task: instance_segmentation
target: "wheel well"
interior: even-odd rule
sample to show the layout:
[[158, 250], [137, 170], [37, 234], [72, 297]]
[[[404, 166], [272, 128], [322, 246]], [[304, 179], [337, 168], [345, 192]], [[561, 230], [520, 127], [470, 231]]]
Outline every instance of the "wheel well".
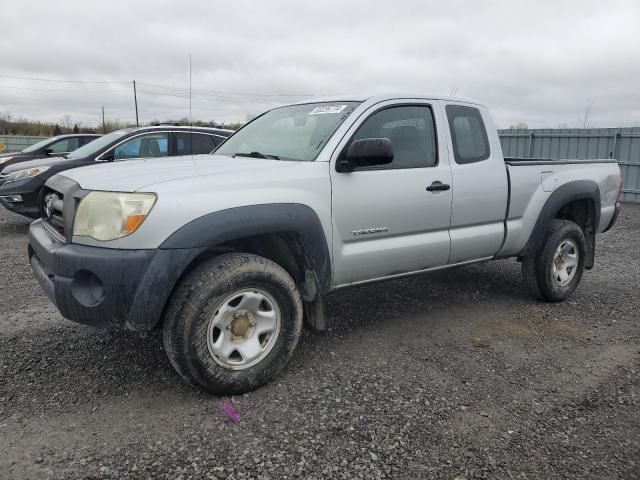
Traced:
[[256, 254], [268, 259], [276, 263], [286, 270], [298, 284], [304, 283], [306, 263], [305, 262], [304, 247], [300, 236], [292, 232], [282, 232], [284, 233], [266, 234], [249, 237], [231, 241], [219, 246], [224, 251], [230, 251]]
[[275, 262], [287, 271], [298, 284], [304, 282], [305, 274], [305, 265], [304, 248], [300, 236], [293, 232], [282, 232], [245, 237], [225, 242], [209, 248], [193, 259], [180, 277], [186, 276], [202, 262], [225, 253], [249, 253], [261, 256]]
[[596, 213], [594, 199], [583, 199], [575, 200], [564, 205], [556, 214], [553, 218], [573, 221], [580, 226], [584, 233], [587, 246], [587, 258], [585, 264], [585, 269], [590, 269], [593, 267], [595, 254], [595, 235], [597, 227], [596, 222]]
[[245, 237], [228, 241], [207, 249], [192, 260], [175, 284], [174, 290], [186, 276], [202, 262], [225, 253], [250, 253], [264, 257], [278, 264], [292, 276], [302, 295], [305, 309], [305, 324], [314, 330], [319, 331], [325, 330], [323, 297], [318, 289], [317, 278], [312, 268], [308, 263], [302, 237], [295, 232], [279, 232]]
[[575, 200], [565, 205], [558, 211], [554, 217], [556, 219], [561, 219], [573, 221], [581, 227], [586, 234], [588, 229], [592, 229], [595, 230], [595, 207], [593, 199], [581, 199], [579, 200]]

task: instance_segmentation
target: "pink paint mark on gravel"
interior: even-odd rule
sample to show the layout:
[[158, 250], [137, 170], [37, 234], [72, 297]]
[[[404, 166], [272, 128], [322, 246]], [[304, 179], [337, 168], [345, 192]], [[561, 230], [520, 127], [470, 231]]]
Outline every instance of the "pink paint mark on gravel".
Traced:
[[228, 418], [234, 424], [239, 422], [240, 416], [238, 411], [233, 403], [230, 399], [222, 399], [218, 405], [218, 409], [220, 413]]

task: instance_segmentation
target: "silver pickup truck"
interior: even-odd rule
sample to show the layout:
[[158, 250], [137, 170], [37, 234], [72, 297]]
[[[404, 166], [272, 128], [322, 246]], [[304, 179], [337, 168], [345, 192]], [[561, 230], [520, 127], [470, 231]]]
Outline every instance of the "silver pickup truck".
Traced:
[[561, 161], [504, 159], [497, 132], [486, 107], [474, 101], [421, 95], [361, 96], [324, 99], [280, 107], [266, 112], [235, 133], [212, 154], [178, 158], [136, 160], [75, 169], [49, 179], [43, 192], [42, 217], [30, 226], [29, 258], [37, 280], [65, 318], [88, 325], [134, 330], [162, 329], [165, 349], [173, 366], [188, 383], [211, 392], [228, 394], [253, 390], [273, 378], [290, 359], [304, 324], [317, 331], [325, 328], [324, 302], [327, 294], [341, 288], [511, 256], [521, 261], [525, 287], [537, 297], [553, 302], [565, 300], [576, 289], [585, 269], [593, 268], [596, 234], [610, 229], [617, 217], [622, 176], [615, 160]]

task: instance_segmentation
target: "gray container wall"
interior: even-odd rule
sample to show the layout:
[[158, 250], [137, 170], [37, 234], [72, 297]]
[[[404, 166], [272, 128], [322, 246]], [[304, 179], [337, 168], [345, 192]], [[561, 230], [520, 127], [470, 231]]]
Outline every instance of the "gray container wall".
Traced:
[[538, 158], [557, 159], [591, 159], [614, 158], [618, 160], [623, 176], [624, 183], [621, 201], [640, 202], [640, 126], [630, 128], [568, 129], [499, 130], [504, 157]]
[[22, 136], [4, 135], [0, 135], [0, 152], [6, 152], [19, 151], [27, 147], [47, 138], [49, 137], [29, 136]]

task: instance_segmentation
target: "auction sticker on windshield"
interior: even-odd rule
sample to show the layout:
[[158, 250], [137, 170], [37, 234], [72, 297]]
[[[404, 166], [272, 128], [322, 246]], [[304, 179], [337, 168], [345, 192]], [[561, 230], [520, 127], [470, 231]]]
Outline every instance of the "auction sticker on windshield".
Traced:
[[314, 108], [308, 115], [330, 114], [334, 114], [342, 112], [349, 105], [329, 105], [325, 106], [319, 106]]

